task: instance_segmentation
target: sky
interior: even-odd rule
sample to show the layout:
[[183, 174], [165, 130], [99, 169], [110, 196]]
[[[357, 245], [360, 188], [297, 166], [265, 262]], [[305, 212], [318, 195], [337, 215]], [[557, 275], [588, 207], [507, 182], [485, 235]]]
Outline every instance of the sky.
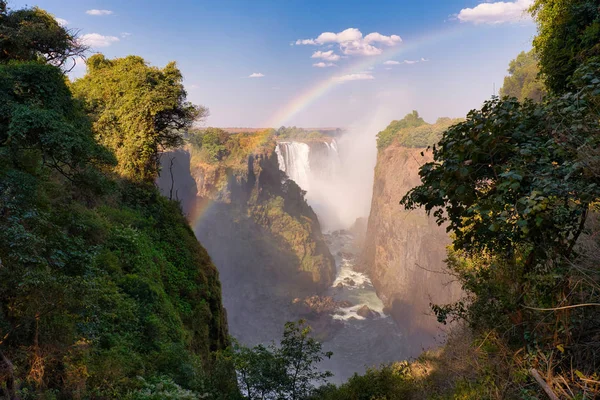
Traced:
[[[210, 115], [203, 125], [225, 127], [278, 127], [282, 125], [310, 127], [345, 127], [360, 124], [383, 126], [415, 109], [430, 123], [443, 116], [460, 117], [478, 107], [501, 87], [509, 63], [520, 51], [529, 50], [536, 31], [534, 23], [523, 12], [532, 0], [479, 1], [475, 0], [383, 0], [370, 2], [362, 0], [182, 0], [172, 1], [144, 0], [9, 0], [9, 7], [37, 6], [50, 12], [64, 25], [77, 31], [93, 52], [100, 52], [111, 58], [133, 54], [141, 56], [152, 65], [161, 67], [175, 60], [183, 73], [189, 100], [209, 108]], [[82, 62], [70, 74], [75, 79], [86, 72]]]

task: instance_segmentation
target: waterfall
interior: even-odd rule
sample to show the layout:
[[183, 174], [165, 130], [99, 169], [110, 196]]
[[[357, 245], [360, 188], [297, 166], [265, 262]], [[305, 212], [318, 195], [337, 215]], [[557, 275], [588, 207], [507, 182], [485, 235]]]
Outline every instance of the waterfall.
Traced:
[[313, 141], [308, 143], [291, 141], [279, 142], [276, 148], [276, 152], [280, 169], [291, 179], [295, 181], [307, 193], [306, 197], [309, 204], [315, 209], [324, 229], [338, 229], [345, 226], [347, 221], [341, 221], [339, 212], [341, 200], [337, 195], [340, 189], [341, 165], [337, 143], [334, 139], [330, 141]]
[[293, 180], [304, 190], [308, 191], [310, 184], [310, 161], [309, 163], [310, 148], [308, 144], [300, 142], [279, 142], [276, 148], [277, 157], [278, 157], [279, 168], [288, 175], [289, 178]]

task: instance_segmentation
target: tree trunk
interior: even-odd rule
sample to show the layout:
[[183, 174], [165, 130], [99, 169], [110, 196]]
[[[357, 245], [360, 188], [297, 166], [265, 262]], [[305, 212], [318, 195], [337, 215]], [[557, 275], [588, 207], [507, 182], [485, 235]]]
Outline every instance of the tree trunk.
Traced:
[[0, 362], [3, 364], [0, 364], [0, 371], [4, 370], [4, 374], [0, 374], [0, 376], [6, 384], [6, 397], [10, 400], [19, 400], [16, 393], [16, 387], [14, 375], [14, 369], [13, 365], [7, 357], [4, 354], [1, 350], [0, 352]]

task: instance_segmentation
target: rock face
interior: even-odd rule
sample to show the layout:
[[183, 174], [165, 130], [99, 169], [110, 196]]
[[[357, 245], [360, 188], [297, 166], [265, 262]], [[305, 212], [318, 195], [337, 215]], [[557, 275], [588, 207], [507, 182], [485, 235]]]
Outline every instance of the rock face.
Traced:
[[419, 166], [431, 160], [431, 153], [426, 152], [421, 157], [422, 148], [406, 148], [395, 143], [379, 152], [375, 172], [372, 204], [363, 253], [360, 260], [361, 268], [367, 271], [376, 289], [386, 308], [399, 325], [407, 329], [408, 334], [418, 338], [420, 344], [429, 345], [438, 331], [439, 326], [431, 311], [430, 303], [442, 304], [454, 301], [460, 296], [460, 287], [455, 284], [449, 284], [452, 278], [444, 273], [446, 253], [446, 246], [451, 242], [444, 227], [438, 227], [433, 217], [428, 217], [423, 210], [407, 211], [398, 203], [410, 189], [421, 183], [418, 174]]
[[[267, 150], [249, 156], [235, 167], [224, 163], [201, 163], [184, 151], [168, 154], [164, 158], [160, 186], [163, 193], [174, 193], [180, 201], [199, 240], [207, 250], [219, 270], [223, 291], [223, 301], [228, 312], [230, 333], [244, 343], [250, 344], [267, 341], [280, 336], [284, 323], [298, 318], [297, 310], [292, 305], [292, 299], [320, 293], [330, 286], [335, 278], [335, 262], [326, 244], [316, 215], [306, 202], [299, 187], [280, 172], [274, 146]], [[174, 184], [170, 181], [169, 170], [173, 156]]]

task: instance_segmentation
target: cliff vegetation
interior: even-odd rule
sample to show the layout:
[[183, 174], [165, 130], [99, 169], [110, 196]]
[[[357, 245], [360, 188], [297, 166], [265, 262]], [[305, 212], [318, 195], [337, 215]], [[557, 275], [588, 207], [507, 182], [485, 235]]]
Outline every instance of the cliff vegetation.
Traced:
[[[80, 51], [75, 34], [60, 26], [49, 14], [37, 8], [11, 11], [0, 1], [0, 214], [0, 397], [11, 399], [70, 398], [144, 398], [145, 391], [157, 381], [167, 382], [177, 390], [217, 393], [236, 387], [230, 371], [225, 369], [219, 380], [213, 353], [228, 346], [228, 333], [217, 270], [187, 224], [177, 203], [162, 197], [150, 181], [157, 175], [157, 148], [178, 142], [177, 127], [191, 124], [199, 109], [186, 103], [180, 75], [173, 63], [166, 69], [167, 77], [138, 57], [109, 60], [100, 55], [90, 58], [91, 66], [86, 77], [71, 86], [60, 67]], [[131, 108], [129, 102], [142, 87], [150, 89], [140, 103], [157, 106]], [[124, 63], [136, 67], [140, 78], [133, 83], [131, 75], [121, 74]], [[147, 140], [134, 143], [131, 136], [133, 130]], [[113, 123], [109, 127], [103, 123], [109, 116]], [[132, 119], [142, 124], [132, 127]], [[114, 86], [105, 85], [107, 77]]]
[[439, 141], [444, 131], [454, 124], [461, 121], [462, 119], [440, 118], [433, 124], [428, 124], [419, 116], [418, 112], [413, 110], [402, 119], [393, 121], [382, 131], [377, 134], [377, 146], [380, 151], [384, 149], [394, 142], [403, 147], [416, 148], [424, 148], [433, 145]]

